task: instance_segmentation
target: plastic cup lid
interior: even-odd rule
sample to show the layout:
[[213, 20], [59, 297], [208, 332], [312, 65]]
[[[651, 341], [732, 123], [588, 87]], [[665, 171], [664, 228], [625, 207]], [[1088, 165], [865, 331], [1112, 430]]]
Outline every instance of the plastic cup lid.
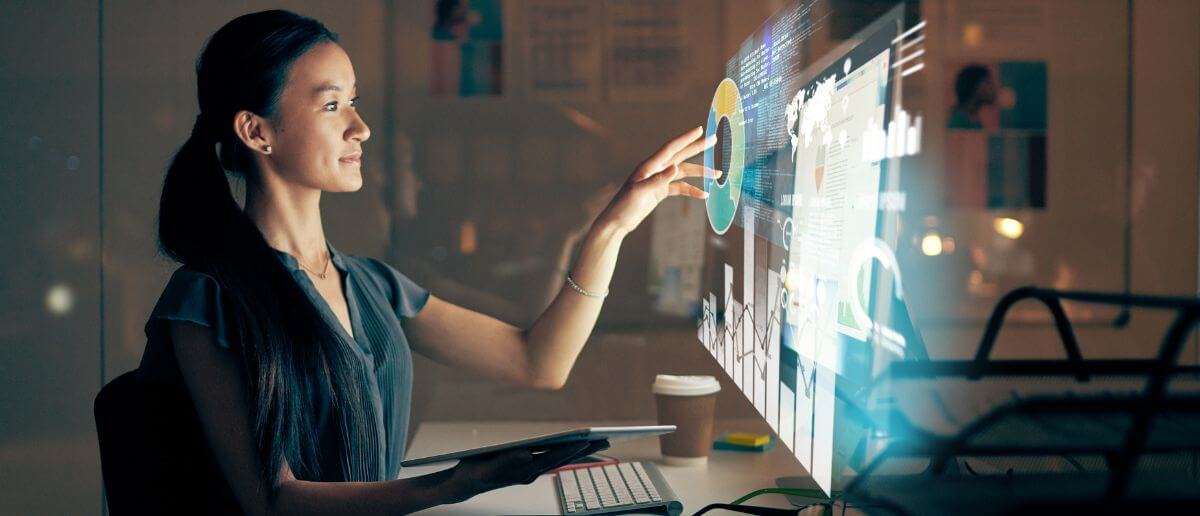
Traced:
[[653, 386], [653, 392], [657, 394], [681, 396], [700, 396], [720, 392], [720, 384], [714, 376], [682, 376], [658, 374]]

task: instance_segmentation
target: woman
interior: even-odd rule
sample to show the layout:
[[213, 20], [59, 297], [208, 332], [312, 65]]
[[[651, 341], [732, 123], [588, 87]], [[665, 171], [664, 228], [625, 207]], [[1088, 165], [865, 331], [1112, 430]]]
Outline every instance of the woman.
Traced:
[[[355, 71], [335, 36], [317, 21], [279, 10], [241, 16], [213, 34], [196, 65], [200, 111], [191, 135], [169, 166], [160, 203], [159, 236], [162, 251], [180, 263], [147, 323], [148, 344], [140, 369], [143, 377], [183, 387], [190, 396], [215, 459], [241, 510], [251, 514], [393, 514], [463, 500], [489, 489], [533, 480], [537, 475], [588, 450], [581, 445], [563, 447], [535, 456], [524, 450], [463, 462], [448, 471], [396, 481], [407, 430], [411, 380], [410, 348], [446, 364], [533, 388], [561, 388], [597, 319], [622, 240], [667, 196], [706, 197], [703, 191], [679, 179], [703, 176], [705, 168], [682, 162], [715, 143], [697, 128], [671, 141], [639, 166], [591, 227], [563, 289], [531, 327], [522, 329], [438, 299], [386, 264], [373, 259], [343, 255], [325, 240], [319, 208], [321, 193], [357, 191], [363, 184], [359, 164], [370, 130], [355, 110]], [[235, 202], [224, 172], [244, 178], [247, 188], [244, 210]]]

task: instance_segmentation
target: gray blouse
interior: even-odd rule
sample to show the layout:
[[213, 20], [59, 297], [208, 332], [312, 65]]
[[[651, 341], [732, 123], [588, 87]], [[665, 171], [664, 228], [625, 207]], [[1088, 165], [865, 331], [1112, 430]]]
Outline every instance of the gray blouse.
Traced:
[[[333, 266], [344, 275], [344, 286], [353, 336], [349, 335], [294, 257], [276, 249], [277, 255], [337, 334], [356, 345], [349, 346], [364, 365], [366, 388], [375, 409], [374, 442], [367, 443], [372, 455], [362, 462], [367, 471], [348, 472], [342, 470], [346, 462], [323, 452], [321, 480], [331, 481], [353, 479], [383, 480], [397, 478], [403, 457], [409, 423], [412, 383], [411, 351], [403, 329], [403, 320], [417, 315], [428, 300], [430, 293], [390, 266], [376, 259], [344, 255], [327, 242]], [[182, 380], [170, 341], [169, 320], [189, 321], [211, 328], [220, 347], [236, 350], [239, 344], [231, 313], [223, 303], [219, 285], [213, 277], [185, 266], [176, 270], [161, 295], [145, 327], [148, 343], [139, 368], [144, 379], [182, 386]], [[330, 421], [331, 410], [327, 392], [321, 392], [318, 402], [318, 431], [324, 452], [349, 448], [339, 445], [338, 423]]]

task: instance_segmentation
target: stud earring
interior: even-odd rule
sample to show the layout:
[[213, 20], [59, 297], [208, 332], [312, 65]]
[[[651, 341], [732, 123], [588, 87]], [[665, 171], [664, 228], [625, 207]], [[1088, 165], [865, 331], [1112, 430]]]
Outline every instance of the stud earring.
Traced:
[[272, 151], [272, 147], [270, 145], [266, 145], [263, 149], [263, 150], [265, 153], [269, 153]]

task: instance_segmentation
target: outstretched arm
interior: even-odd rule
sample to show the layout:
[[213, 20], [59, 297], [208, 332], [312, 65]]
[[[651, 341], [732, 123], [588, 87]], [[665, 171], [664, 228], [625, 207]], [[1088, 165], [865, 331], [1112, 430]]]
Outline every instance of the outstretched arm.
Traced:
[[[575, 361], [592, 331], [603, 304], [603, 298], [585, 296], [566, 283], [548, 307], [528, 329], [521, 329], [493, 318], [432, 297], [420, 314], [409, 322], [407, 328], [416, 350], [446, 364], [471, 370], [495, 378], [544, 389], [558, 389], [564, 384]], [[637, 168], [597, 218], [584, 238], [576, 261], [569, 274], [579, 287], [590, 293], [603, 293], [607, 291], [623, 240], [667, 197], [681, 195], [703, 200], [706, 196], [704, 190], [680, 180], [685, 178], [716, 177], [720, 173], [684, 161], [714, 145], [715, 137], [704, 138], [702, 128], [698, 127], [667, 143]]]

